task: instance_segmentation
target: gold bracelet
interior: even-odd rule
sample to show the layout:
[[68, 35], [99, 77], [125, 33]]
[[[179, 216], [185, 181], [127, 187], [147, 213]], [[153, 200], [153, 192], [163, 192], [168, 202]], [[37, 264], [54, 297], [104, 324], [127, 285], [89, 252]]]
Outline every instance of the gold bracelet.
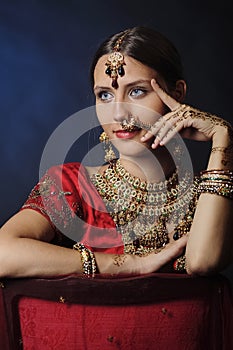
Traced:
[[201, 182], [204, 181], [214, 181], [219, 182], [232, 183], [233, 185], [233, 176], [232, 178], [225, 175], [217, 174], [211, 175], [211, 174], [209, 175], [205, 174], [207, 175], [203, 175], [200, 180]]
[[207, 180], [203, 180], [203, 181], [199, 183], [198, 190], [197, 192], [200, 194], [203, 193], [209, 193], [218, 195], [231, 199], [233, 199], [233, 185], [232, 181], [226, 182], [228, 181], [223, 181]]
[[227, 185], [227, 187], [232, 186], [233, 184], [233, 172], [230, 170], [220, 170], [214, 169], [212, 170], [207, 170], [201, 171], [200, 176], [200, 182], [203, 186], [203, 182], [204, 182], [208, 185], [207, 183], [211, 184], [211, 182], [215, 184], [223, 185]]
[[85, 247], [85, 245], [81, 243], [77, 243], [73, 245], [73, 249], [79, 251], [81, 258], [83, 273], [86, 277], [93, 277], [95, 276], [96, 268], [96, 262], [95, 257], [92, 251]]
[[231, 170], [224, 169], [226, 170], [220, 169], [211, 169], [209, 170], [204, 170], [200, 172], [200, 177], [202, 178], [203, 176], [212, 175], [218, 176], [222, 175], [220, 176], [225, 176], [229, 178], [233, 178], [233, 171]]
[[175, 260], [173, 264], [173, 267], [175, 271], [185, 272], [186, 270], [186, 259], [185, 255], [184, 255], [180, 257]]

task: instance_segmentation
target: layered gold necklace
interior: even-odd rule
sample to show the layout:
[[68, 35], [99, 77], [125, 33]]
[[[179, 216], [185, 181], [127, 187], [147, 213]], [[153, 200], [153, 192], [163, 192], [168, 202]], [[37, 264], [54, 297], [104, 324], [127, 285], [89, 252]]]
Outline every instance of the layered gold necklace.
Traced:
[[119, 160], [110, 163], [107, 169], [101, 174], [94, 174], [91, 178], [92, 181], [103, 200], [109, 213], [115, 222], [117, 230], [121, 233], [124, 244], [125, 253], [144, 255], [154, 251], [160, 251], [169, 241], [167, 225], [171, 222], [175, 228], [173, 238], [177, 239], [182, 235], [189, 231], [192, 221], [196, 203], [196, 184], [192, 180], [191, 173], [187, 171], [182, 174], [182, 178], [176, 170], [169, 179], [156, 183], [152, 183], [143, 181], [126, 171]]

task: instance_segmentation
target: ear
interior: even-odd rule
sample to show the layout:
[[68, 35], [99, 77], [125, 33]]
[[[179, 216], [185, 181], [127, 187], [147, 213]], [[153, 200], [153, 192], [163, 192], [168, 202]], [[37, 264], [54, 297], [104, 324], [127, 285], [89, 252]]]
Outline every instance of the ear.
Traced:
[[172, 97], [176, 99], [178, 102], [182, 103], [184, 101], [186, 94], [186, 88], [187, 90], [186, 82], [183, 80], [178, 80], [176, 83], [175, 91], [174, 89], [172, 92]]

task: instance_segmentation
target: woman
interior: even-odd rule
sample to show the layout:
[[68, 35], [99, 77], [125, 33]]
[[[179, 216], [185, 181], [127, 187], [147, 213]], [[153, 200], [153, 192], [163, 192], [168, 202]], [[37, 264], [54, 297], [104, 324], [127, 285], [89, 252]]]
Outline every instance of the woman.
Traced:
[[[232, 262], [233, 240], [231, 229], [233, 223], [232, 210], [233, 181], [232, 146], [232, 127], [224, 120], [182, 104], [185, 98], [186, 86], [178, 53], [171, 43], [159, 33], [143, 27], [136, 27], [114, 35], [101, 45], [95, 56], [91, 70], [98, 118], [105, 132], [100, 139], [105, 143], [107, 163], [98, 168], [84, 167], [80, 164], [72, 163], [51, 168], [31, 193], [23, 208], [2, 227], [0, 238], [0, 277], [47, 276], [60, 274], [83, 273], [92, 277], [96, 272], [112, 274], [141, 274], [173, 268], [182, 270], [186, 268], [187, 273], [204, 275], [220, 271]], [[194, 140], [213, 142], [207, 168], [194, 183], [190, 183], [191, 174], [173, 157], [169, 147], [177, 135]], [[78, 243], [66, 241], [64, 236], [72, 231], [78, 232]], [[110, 140], [119, 151], [119, 159], [115, 161]]]

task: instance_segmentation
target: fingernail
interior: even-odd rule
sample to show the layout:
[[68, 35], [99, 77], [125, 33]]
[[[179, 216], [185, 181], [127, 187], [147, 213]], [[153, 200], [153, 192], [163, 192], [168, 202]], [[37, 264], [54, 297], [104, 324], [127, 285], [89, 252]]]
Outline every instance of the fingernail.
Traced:
[[157, 148], [158, 144], [156, 141], [156, 143], [154, 142], [151, 147], [154, 149]]

